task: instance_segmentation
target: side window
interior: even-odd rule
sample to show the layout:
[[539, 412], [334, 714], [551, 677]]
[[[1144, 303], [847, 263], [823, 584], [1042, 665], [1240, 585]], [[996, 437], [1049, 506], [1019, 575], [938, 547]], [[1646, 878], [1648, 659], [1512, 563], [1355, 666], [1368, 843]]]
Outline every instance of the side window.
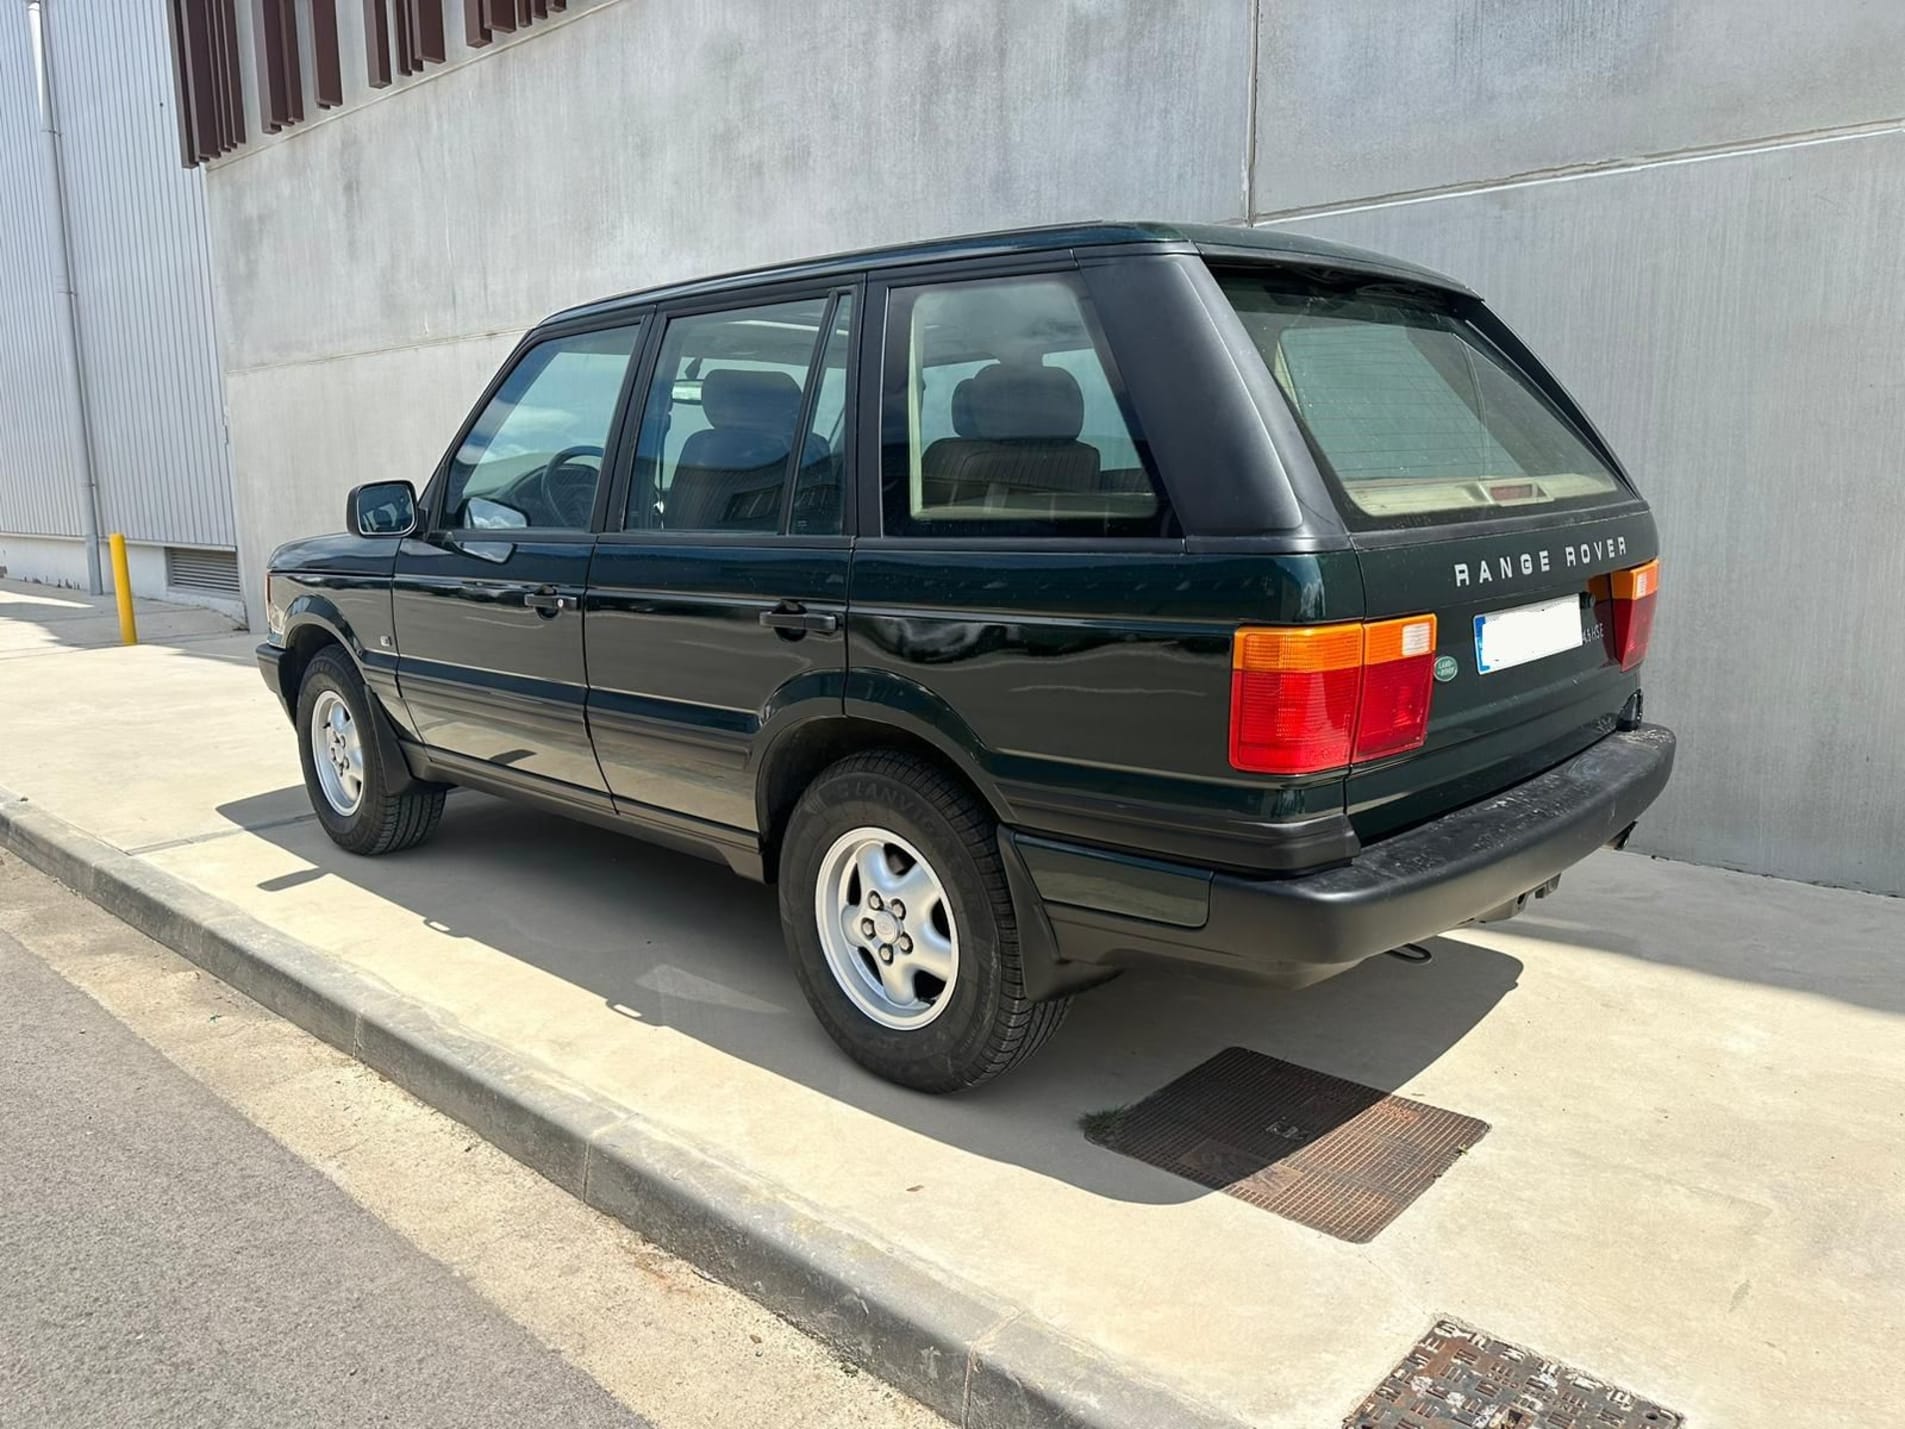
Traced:
[[853, 296], [849, 294], [841, 296], [820, 366], [791, 503], [789, 532], [804, 535], [839, 535], [843, 528], [847, 429], [847, 377], [852, 355]]
[[604, 451], [620, 392], [639, 336], [638, 325], [551, 339], [528, 350], [504, 379], [450, 461], [441, 524], [448, 529], [589, 529], [601, 480]]
[[797, 430], [830, 299], [819, 298], [676, 318], [667, 327], [642, 423], [626, 524], [629, 529], [780, 532], [784, 491], [797, 454], [802, 472], [825, 461], [821, 437], [807, 432], [796, 449]]
[[1050, 275], [896, 289], [891, 293], [883, 386], [883, 528], [887, 535], [975, 535], [1138, 536], [1168, 534], [1169, 513], [1090, 316], [1083, 288], [1070, 276]]

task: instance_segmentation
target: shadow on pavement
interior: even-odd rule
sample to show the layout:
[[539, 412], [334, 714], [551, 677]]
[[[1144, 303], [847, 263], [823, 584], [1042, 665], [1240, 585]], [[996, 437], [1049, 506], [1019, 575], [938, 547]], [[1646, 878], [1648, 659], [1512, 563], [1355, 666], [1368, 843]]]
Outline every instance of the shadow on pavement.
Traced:
[[[65, 651], [116, 647], [121, 643], [116, 604], [112, 596], [95, 597], [69, 589], [17, 581], [0, 581], [0, 660], [29, 657]], [[162, 646], [205, 658], [237, 660], [231, 652], [203, 648], [204, 643], [228, 638], [241, 628], [233, 619], [209, 609], [138, 599], [133, 604], [140, 643]]]
[[1654, 859], [1639, 854], [1601, 855], [1567, 874], [1557, 894], [1534, 905], [1501, 930], [1516, 937], [1596, 950], [1727, 979], [1814, 995], [1890, 1014], [1905, 1014], [1905, 958], [1905, 900]]
[[999, 1081], [961, 1096], [935, 1099], [890, 1086], [861, 1071], [833, 1046], [812, 1016], [786, 963], [774, 890], [749, 883], [716, 864], [468, 792], [453, 793], [438, 836], [423, 848], [378, 861], [336, 850], [311, 818], [285, 823], [285, 809], [304, 792], [297, 786], [222, 805], [219, 813], [315, 868], [259, 884], [267, 894], [333, 875], [408, 910], [438, 933], [473, 938], [592, 993], [621, 1015], [664, 1026], [847, 1104], [986, 1158], [1009, 1162], [1118, 1200], [1172, 1204], [1213, 1193], [1085, 1142], [1079, 1117], [1136, 1101], [1227, 1046], [1242, 1045], [1390, 1092], [1407, 1082], [1459, 1041], [1515, 987], [1522, 964], [1503, 953], [1453, 940], [1438, 940], [1433, 962], [1415, 965], [1382, 956], [1316, 987], [1292, 993], [1185, 972], [1133, 972], [1078, 998], [1065, 1025], [1036, 1057]]

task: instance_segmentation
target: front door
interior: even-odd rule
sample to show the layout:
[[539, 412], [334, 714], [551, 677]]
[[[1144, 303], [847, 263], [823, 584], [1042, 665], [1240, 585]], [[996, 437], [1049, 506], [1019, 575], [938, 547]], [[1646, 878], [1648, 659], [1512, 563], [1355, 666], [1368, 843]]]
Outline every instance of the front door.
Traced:
[[849, 542], [845, 529], [854, 291], [822, 288], [710, 311], [677, 310], [667, 314], [633, 452], [626, 460], [620, 526], [601, 537], [591, 577], [585, 639], [592, 682], [589, 709], [595, 748], [618, 808], [637, 816], [682, 815], [713, 833], [758, 831], [750, 757], [765, 722], [801, 703], [841, 706]]
[[426, 500], [427, 532], [402, 544], [396, 564], [393, 607], [400, 690], [422, 741], [453, 770], [459, 758], [502, 768], [530, 780], [600, 793], [606, 790], [587, 731], [583, 601], [615, 421], [639, 338], [639, 324], [625, 324], [549, 337], [520, 350], [482, 407]]

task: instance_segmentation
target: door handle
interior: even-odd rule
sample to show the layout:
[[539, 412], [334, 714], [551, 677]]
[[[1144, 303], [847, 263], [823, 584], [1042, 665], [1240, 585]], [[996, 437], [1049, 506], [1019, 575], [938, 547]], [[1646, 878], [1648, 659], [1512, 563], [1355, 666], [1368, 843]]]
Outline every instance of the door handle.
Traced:
[[798, 638], [808, 632], [833, 633], [839, 629], [839, 618], [836, 614], [807, 612], [796, 602], [784, 601], [777, 608], [760, 612], [759, 621], [762, 626], [770, 628], [787, 638]]
[[558, 593], [554, 587], [546, 586], [523, 594], [523, 604], [545, 619], [552, 618], [562, 611], [573, 607], [574, 603], [569, 596]]

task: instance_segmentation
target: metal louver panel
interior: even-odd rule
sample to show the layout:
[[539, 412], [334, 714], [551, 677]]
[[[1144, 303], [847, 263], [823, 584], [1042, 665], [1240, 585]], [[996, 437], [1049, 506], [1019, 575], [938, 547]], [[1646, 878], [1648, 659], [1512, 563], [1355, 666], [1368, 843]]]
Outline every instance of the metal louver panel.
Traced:
[[168, 589], [199, 592], [237, 597], [241, 593], [240, 573], [235, 552], [227, 550], [207, 550], [173, 547], [165, 549], [166, 583]]

